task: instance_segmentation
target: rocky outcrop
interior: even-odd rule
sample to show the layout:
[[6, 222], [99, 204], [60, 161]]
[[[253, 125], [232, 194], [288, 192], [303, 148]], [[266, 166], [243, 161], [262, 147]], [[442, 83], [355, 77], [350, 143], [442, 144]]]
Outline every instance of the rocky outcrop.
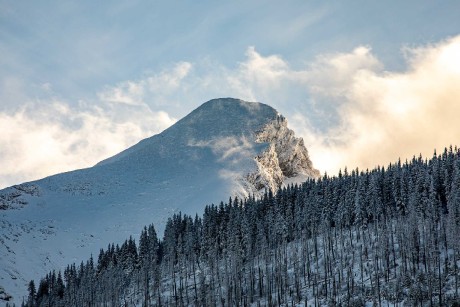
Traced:
[[275, 192], [279, 189], [286, 180], [290, 178], [300, 177], [301, 179], [318, 177], [320, 174], [318, 170], [314, 169], [308, 154], [308, 150], [306, 149], [302, 138], [297, 138], [292, 130], [288, 128], [287, 121], [282, 115], [278, 115], [275, 119], [271, 121], [256, 133], [256, 142], [261, 143], [268, 143], [267, 148], [254, 158], [257, 164], [257, 170], [247, 175], [246, 179], [254, 188], [257, 191], [268, 188]]
[[27, 198], [31, 196], [40, 196], [40, 190], [38, 186], [33, 184], [27, 183], [16, 185], [3, 190], [3, 193], [0, 193], [0, 210], [13, 209], [18, 209], [24, 207], [28, 203]]

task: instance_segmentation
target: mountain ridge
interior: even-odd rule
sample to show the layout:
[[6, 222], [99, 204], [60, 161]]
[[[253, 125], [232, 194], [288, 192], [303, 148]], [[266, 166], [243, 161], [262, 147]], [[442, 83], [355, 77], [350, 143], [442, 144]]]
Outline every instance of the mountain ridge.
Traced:
[[86, 258], [106, 243], [125, 239], [127, 235], [135, 235], [143, 225], [154, 223], [161, 233], [167, 217], [178, 210], [191, 215], [201, 211], [206, 204], [215, 203], [231, 196], [246, 197], [266, 189], [276, 190], [289, 178], [294, 182], [320, 175], [313, 167], [302, 141], [287, 126], [287, 121], [273, 108], [264, 104], [247, 102], [237, 99], [224, 98], [208, 101], [172, 126], [161, 133], [146, 139], [112, 157], [108, 158], [89, 168], [59, 174], [0, 190], [0, 216], [2, 245], [0, 249], [0, 285], [16, 297], [26, 289], [25, 283], [39, 274], [61, 266], [68, 262]]
[[[180, 136], [187, 135], [187, 144], [191, 137], [196, 140], [197, 136], [194, 130], [196, 130], [196, 124], [198, 120], [201, 126], [205, 125], [209, 128], [212, 128], [212, 124], [224, 124], [225, 129], [213, 130], [214, 137], [223, 137], [231, 135], [239, 134], [245, 130], [255, 130], [255, 128], [260, 126], [262, 121], [268, 118], [276, 118], [278, 112], [271, 107], [265, 104], [252, 102], [248, 102], [232, 98], [223, 98], [219, 99], [214, 99], [204, 103], [170, 127], [158, 134], [142, 140], [135, 145], [115, 155], [96, 164], [101, 165], [118, 160], [131, 153], [139, 146], [147, 146], [158, 137], [165, 138], [175, 137], [175, 141], [183, 145], [184, 139]], [[246, 109], [252, 115], [257, 115], [257, 118], [246, 123], [244, 126], [240, 125], [233, 126], [228, 124], [228, 117], [215, 117], [216, 113], [225, 112], [226, 115], [236, 121], [235, 115], [243, 116], [249, 114], [241, 114]], [[197, 137], [203, 139], [203, 135]], [[254, 113], [255, 109], [259, 112]], [[197, 131], [201, 133], [204, 131]]]

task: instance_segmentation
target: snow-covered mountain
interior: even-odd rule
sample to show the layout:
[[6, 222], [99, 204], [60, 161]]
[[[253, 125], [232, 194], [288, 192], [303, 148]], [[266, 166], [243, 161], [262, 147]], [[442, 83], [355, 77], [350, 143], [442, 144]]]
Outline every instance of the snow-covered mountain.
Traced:
[[245, 197], [268, 188], [275, 190], [284, 183], [300, 181], [320, 175], [313, 167], [301, 138], [296, 138], [293, 131], [288, 128], [285, 118], [268, 105], [227, 98], [208, 101], [172, 126], [161, 133], [146, 139], [118, 154], [99, 163], [93, 167], [55, 175], [39, 180], [10, 187], [0, 191], [0, 300], [11, 295], [18, 303], [26, 293], [27, 282], [40, 277], [53, 269], [62, 269], [66, 264], [87, 259], [90, 254], [97, 256], [98, 250], [111, 242], [121, 242], [132, 234], [135, 238], [144, 225], [153, 223], [161, 234], [166, 220], [173, 212], [180, 211], [193, 215], [201, 212], [206, 204], [216, 203], [231, 196]]

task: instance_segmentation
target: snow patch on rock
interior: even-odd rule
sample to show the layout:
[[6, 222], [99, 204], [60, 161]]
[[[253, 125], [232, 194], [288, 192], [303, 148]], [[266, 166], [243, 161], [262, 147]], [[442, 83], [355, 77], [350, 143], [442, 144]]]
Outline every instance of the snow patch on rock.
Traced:
[[25, 183], [17, 185], [5, 189], [0, 195], [0, 210], [13, 209], [19, 209], [23, 207], [28, 204], [28, 200], [31, 196], [38, 197], [41, 195], [40, 189], [37, 185], [29, 183]]
[[[257, 164], [257, 170], [247, 175], [245, 179], [253, 186], [254, 190], [259, 192], [265, 189], [270, 189], [275, 192], [286, 182], [293, 183], [303, 181], [308, 178], [316, 178], [320, 176], [319, 171], [314, 168], [310, 159], [302, 138], [297, 138], [292, 130], [288, 128], [288, 124], [286, 119], [282, 115], [278, 115], [275, 119], [266, 124], [261, 130], [256, 133], [255, 141], [258, 143], [268, 143], [268, 147], [254, 158]], [[300, 179], [297, 182], [296, 178]]]

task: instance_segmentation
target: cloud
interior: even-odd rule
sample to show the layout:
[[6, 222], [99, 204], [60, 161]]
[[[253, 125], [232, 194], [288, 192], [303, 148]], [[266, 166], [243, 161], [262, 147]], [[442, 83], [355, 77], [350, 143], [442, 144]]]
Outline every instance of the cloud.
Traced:
[[129, 105], [143, 105], [143, 99], [144, 89], [142, 85], [131, 81], [127, 81], [115, 87], [108, 88], [104, 91], [99, 93], [98, 96], [100, 100], [109, 102], [126, 104]]
[[157, 75], [150, 76], [147, 80], [148, 89], [152, 92], [170, 92], [175, 90], [181, 85], [181, 81], [187, 76], [192, 68], [192, 64], [188, 62], [180, 62], [175, 65], [171, 71], [164, 71]]
[[249, 47], [246, 52], [246, 61], [240, 62], [236, 70], [226, 70], [223, 80], [224, 88], [227, 87], [236, 97], [251, 101], [259, 101], [264, 98], [269, 97], [282, 88], [285, 83], [296, 77], [294, 71], [290, 69], [288, 63], [278, 55], [263, 56], [256, 51], [255, 47]]
[[[350, 52], [323, 54], [303, 67], [292, 68], [289, 62], [278, 55], [263, 56], [253, 47], [248, 48], [245, 59], [236, 68], [220, 67], [209, 70], [199, 78], [207, 80], [206, 87], [226, 94], [216, 96], [231, 96], [248, 100], [265, 102], [273, 106], [286, 116], [297, 133], [303, 136], [314, 163], [320, 170], [335, 173], [341, 168], [372, 168], [378, 165], [386, 165], [400, 158], [405, 159], [421, 153], [429, 158], [435, 148], [439, 151], [447, 146], [460, 144], [458, 119], [460, 112], [460, 35], [435, 44], [413, 48], [402, 48], [408, 66], [397, 72], [386, 71], [384, 65], [372, 52], [370, 46], [358, 46]], [[187, 93], [192, 97], [199, 96], [199, 86], [189, 87], [193, 89]], [[195, 75], [183, 80], [185, 84], [197, 84]]]
[[173, 123], [174, 119], [164, 112], [153, 112], [145, 108], [139, 109], [122, 110], [108, 107], [85, 107], [73, 108], [61, 101], [53, 101], [44, 105], [28, 104], [16, 112], [10, 114], [6, 113], [0, 113], [0, 130], [14, 132], [0, 134], [0, 167], [2, 171], [0, 178], [0, 186], [5, 186], [46, 176], [55, 173], [91, 166], [101, 160], [122, 150], [143, 138], [159, 132]]
[[343, 97], [348, 92], [350, 84], [350, 77], [360, 72], [371, 71], [377, 72], [382, 70], [382, 65], [377, 58], [372, 55], [370, 47], [364, 46], [359, 46], [349, 53], [324, 54], [316, 57], [315, 61], [309, 65], [307, 69], [299, 73], [301, 81], [306, 85], [311, 96], [318, 98], [318, 96], [327, 97]]
[[[314, 164], [319, 170], [335, 173], [341, 168], [370, 168], [418, 155], [431, 156], [434, 148], [441, 150], [446, 146], [460, 144], [458, 119], [460, 112], [460, 35], [429, 45], [401, 49], [408, 66], [398, 71], [388, 71], [369, 46], [358, 46], [348, 52], [320, 54], [311, 62], [294, 65], [280, 55], [263, 55], [253, 47], [249, 47], [242, 61], [233, 66], [226, 66], [209, 58], [195, 63], [179, 62], [159, 72], [148, 73], [136, 80], [127, 80], [105, 88], [95, 95], [97, 99], [92, 102], [83, 102], [76, 106], [62, 100], [52, 99], [29, 104], [16, 112], [0, 113], [0, 129], [13, 132], [0, 135], [0, 165], [3, 174], [0, 178], [0, 186], [33, 179], [61, 171], [89, 166], [121, 150], [147, 136], [157, 133], [207, 100], [218, 97], [235, 97], [251, 101], [259, 101], [271, 105], [288, 118], [291, 127], [304, 139]], [[223, 158], [238, 158], [232, 147], [245, 151], [244, 142], [229, 148], [220, 148]], [[12, 83], [12, 89], [25, 86], [18, 80], [3, 80], [2, 87]], [[27, 101], [34, 101], [13, 90], [8, 96]], [[52, 96], [52, 84], [42, 84], [43, 91]]]
[[[420, 153], [430, 157], [434, 148], [441, 150], [446, 146], [460, 144], [458, 120], [460, 113], [460, 62], [458, 58], [460, 51], [460, 36], [443, 41], [438, 44], [405, 50], [408, 66], [404, 72], [381, 72], [368, 69], [351, 71], [345, 75], [349, 80], [344, 92], [339, 96], [345, 102], [337, 109], [341, 116], [340, 123], [328, 131], [321, 141], [321, 151], [328, 151], [335, 168], [328, 166], [333, 171], [340, 165], [371, 167], [395, 161], [398, 157], [409, 158]], [[324, 162], [324, 168], [328, 167]]]
[[202, 147], [206, 147], [210, 148], [217, 157], [219, 162], [225, 161], [232, 165], [239, 165], [242, 161], [247, 160], [247, 158], [253, 157], [257, 154], [251, 143], [247, 138], [243, 136], [239, 137], [235, 137], [224, 137], [217, 139], [205, 141], [201, 141], [189, 140], [188, 146]]
[[159, 106], [157, 105], [165, 104], [166, 97], [170, 96], [176, 90], [182, 85], [182, 81], [189, 73], [192, 68], [192, 64], [188, 62], [179, 62], [169, 69], [156, 74], [151, 74], [141, 79], [135, 81], [131, 80], [121, 82], [115, 86], [109, 87], [99, 93], [98, 96], [100, 100], [113, 103], [118, 103], [130, 105], [146, 105], [146, 98], [149, 104]]
[[181, 86], [181, 82], [188, 74], [193, 66], [187, 62], [179, 62], [169, 69], [156, 73], [152, 73], [140, 80], [126, 80], [115, 85], [106, 87], [96, 94], [94, 100], [71, 103], [58, 99], [59, 95], [53, 91], [52, 83], [42, 83], [37, 88], [37, 98], [31, 98], [18, 90], [25, 85], [18, 80], [3, 80], [1, 86], [12, 89], [7, 100], [24, 104], [20, 109], [0, 111], [0, 130], [9, 132], [0, 135], [0, 167], [2, 171], [0, 178], [0, 188], [10, 185], [43, 177], [60, 172], [91, 166], [98, 162], [123, 150], [142, 139], [158, 133], [173, 124], [177, 120], [164, 109], [171, 100], [171, 94]]

